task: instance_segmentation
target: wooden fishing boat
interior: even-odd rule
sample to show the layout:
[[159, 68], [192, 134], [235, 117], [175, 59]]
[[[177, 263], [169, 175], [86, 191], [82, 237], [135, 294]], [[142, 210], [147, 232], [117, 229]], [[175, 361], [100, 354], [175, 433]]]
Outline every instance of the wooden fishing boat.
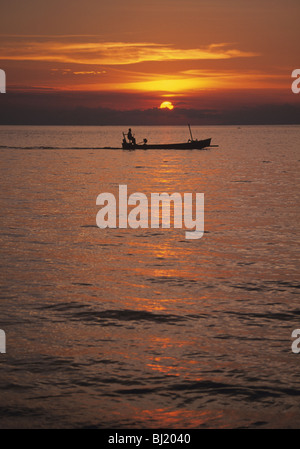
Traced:
[[141, 149], [145, 150], [156, 149], [163, 149], [186, 150], [191, 150], [196, 149], [200, 150], [205, 149], [211, 146], [211, 138], [203, 140], [190, 140], [185, 143], [163, 144], [150, 144], [146, 143], [140, 144], [135, 144], [131, 142], [123, 141], [122, 148], [126, 150], [134, 150]]
[[[123, 133], [123, 137], [122, 148], [125, 150], [133, 150], [140, 149], [144, 150], [157, 149], [190, 150], [196, 149], [198, 150], [202, 150], [207, 148], [212, 147], [211, 142], [211, 138], [202, 140], [194, 140], [192, 134], [190, 125], [189, 124], [190, 138], [187, 142], [183, 143], [161, 144], [148, 144], [148, 140], [144, 138], [143, 143], [137, 143], [132, 133], [130, 128], [128, 134]], [[128, 137], [128, 140], [125, 138]]]

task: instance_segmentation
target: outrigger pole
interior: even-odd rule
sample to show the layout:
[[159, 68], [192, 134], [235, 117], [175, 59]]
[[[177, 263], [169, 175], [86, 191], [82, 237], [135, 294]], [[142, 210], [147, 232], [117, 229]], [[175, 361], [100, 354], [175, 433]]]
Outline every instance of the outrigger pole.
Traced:
[[194, 139], [193, 138], [191, 128], [189, 123], [188, 125], [191, 137], [192, 142]]

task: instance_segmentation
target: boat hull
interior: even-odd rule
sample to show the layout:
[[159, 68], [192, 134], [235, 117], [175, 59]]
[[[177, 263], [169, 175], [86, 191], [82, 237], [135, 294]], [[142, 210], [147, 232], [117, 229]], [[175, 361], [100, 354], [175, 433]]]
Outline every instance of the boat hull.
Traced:
[[141, 145], [137, 144], [133, 145], [133, 144], [127, 142], [122, 144], [123, 149], [130, 150], [142, 149], [143, 150], [157, 149], [190, 150], [197, 149], [199, 150], [209, 148], [211, 143], [211, 139], [204, 139], [206, 140], [194, 141], [190, 141], [185, 143], [165, 144], [143, 144]]

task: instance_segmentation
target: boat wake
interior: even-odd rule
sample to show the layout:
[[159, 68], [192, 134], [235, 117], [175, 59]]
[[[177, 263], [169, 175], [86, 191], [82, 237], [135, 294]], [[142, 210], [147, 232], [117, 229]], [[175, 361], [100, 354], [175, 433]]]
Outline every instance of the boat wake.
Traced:
[[22, 150], [98, 150], [105, 149], [116, 150], [120, 150], [123, 148], [117, 147], [62, 147], [42, 146], [23, 146], [25, 147], [17, 146], [0, 146], [0, 149]]

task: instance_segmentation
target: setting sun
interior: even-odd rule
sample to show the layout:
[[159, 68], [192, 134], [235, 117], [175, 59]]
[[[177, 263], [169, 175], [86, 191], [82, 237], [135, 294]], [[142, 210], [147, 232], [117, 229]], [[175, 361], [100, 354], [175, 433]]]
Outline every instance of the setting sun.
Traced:
[[168, 101], [166, 101], [162, 103], [161, 102], [160, 109], [166, 108], [170, 110], [174, 109], [174, 107], [172, 103]]

